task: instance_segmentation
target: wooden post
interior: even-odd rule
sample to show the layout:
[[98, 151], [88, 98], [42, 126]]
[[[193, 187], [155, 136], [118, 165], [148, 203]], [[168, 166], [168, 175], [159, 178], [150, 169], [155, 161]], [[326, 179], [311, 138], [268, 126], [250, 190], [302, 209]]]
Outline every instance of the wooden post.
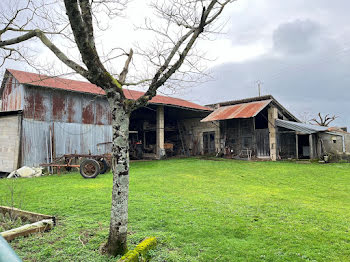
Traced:
[[296, 140], [296, 159], [299, 159], [298, 152], [299, 147], [298, 146], [298, 135], [296, 132], [295, 136]]

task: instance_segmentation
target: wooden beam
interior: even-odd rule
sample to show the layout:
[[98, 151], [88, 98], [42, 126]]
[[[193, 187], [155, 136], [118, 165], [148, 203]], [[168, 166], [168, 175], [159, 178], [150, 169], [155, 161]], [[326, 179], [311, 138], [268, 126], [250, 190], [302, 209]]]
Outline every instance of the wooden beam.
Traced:
[[6, 231], [0, 233], [5, 239], [5, 240], [10, 241], [20, 236], [27, 236], [34, 233], [39, 232], [43, 232], [51, 229], [54, 225], [54, 223], [52, 219], [44, 219], [46, 220], [41, 220], [41, 221], [26, 225], [10, 230]]
[[9, 213], [16, 215], [18, 217], [24, 218], [25, 219], [33, 223], [34, 222], [36, 222], [40, 220], [48, 219], [52, 219], [54, 222], [55, 224], [55, 217], [53, 216], [45, 215], [37, 213], [26, 211], [15, 208], [4, 206], [0, 206], [0, 213], [4, 214]]

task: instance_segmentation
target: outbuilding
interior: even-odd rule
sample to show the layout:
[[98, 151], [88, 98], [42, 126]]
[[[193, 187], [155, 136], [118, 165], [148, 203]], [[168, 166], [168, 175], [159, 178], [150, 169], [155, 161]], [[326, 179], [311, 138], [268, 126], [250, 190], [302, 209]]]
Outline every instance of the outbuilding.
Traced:
[[[111, 152], [112, 130], [111, 125], [111, 115], [108, 104], [102, 89], [90, 83], [8, 69], [3, 80], [0, 92], [1, 103], [0, 124], [0, 172], [10, 172], [21, 166], [37, 166], [51, 161], [60, 155], [69, 154], [102, 154]], [[202, 154], [201, 142], [199, 142], [195, 152], [190, 151], [185, 141], [188, 128], [184, 122], [199, 122], [195, 125], [214, 131], [218, 128], [213, 124], [201, 124], [200, 119], [204, 118], [213, 109], [181, 99], [157, 95], [150, 102], [147, 106], [136, 110], [132, 113], [130, 123], [130, 133], [131, 143], [141, 143], [146, 157], [161, 158], [166, 152], [171, 155], [180, 154]], [[124, 93], [128, 99], [136, 99], [144, 93], [138, 91], [125, 89]]]

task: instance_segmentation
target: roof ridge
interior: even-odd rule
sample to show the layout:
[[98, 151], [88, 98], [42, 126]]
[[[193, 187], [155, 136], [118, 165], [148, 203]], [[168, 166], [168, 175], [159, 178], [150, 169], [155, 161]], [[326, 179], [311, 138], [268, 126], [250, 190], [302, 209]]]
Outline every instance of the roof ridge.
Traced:
[[[76, 92], [101, 95], [105, 95], [105, 91], [100, 87], [87, 81], [75, 80], [70, 79], [57, 76], [52, 76], [13, 69], [8, 68], [6, 71], [15, 77], [19, 83], [24, 84], [36, 86], [66, 90]], [[196, 110], [212, 111], [212, 109], [184, 99], [180, 98], [162, 95], [156, 95], [151, 99], [150, 103], [157, 104], [161, 104], [183, 108], [195, 109]], [[141, 90], [136, 90], [130, 89], [126, 87], [122, 90], [128, 99], [136, 100], [146, 92]]]
[[[64, 78], [60, 76], [50, 76], [45, 74], [41, 74], [30, 72], [25, 71], [21, 70], [11, 69], [7, 68], [6, 70], [10, 71], [8, 72], [15, 71], [23, 73], [46, 77], [46, 79], [54, 79], [65, 80], [69, 81], [82, 83], [96, 86], [97, 87], [102, 89], [103, 90], [102, 88], [88, 81], [76, 80], [74, 79]], [[193, 103], [195, 103], [181, 98], [164, 95], [161, 95], [157, 94], [158, 97], [163, 97], [181, 100], [184, 101]], [[130, 89], [126, 87], [122, 89], [125, 90], [135, 92], [139, 92], [143, 94], [146, 92], [141, 90], [136, 90]], [[39, 80], [37, 81], [33, 81], [33, 83], [38, 82], [39, 82]], [[44, 78], [43, 80], [45, 80]]]

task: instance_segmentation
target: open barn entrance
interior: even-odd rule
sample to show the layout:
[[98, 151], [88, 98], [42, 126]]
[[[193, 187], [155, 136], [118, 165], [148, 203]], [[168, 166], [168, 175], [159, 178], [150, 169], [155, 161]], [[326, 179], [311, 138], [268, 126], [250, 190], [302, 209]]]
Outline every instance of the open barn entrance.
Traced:
[[301, 134], [297, 135], [297, 144], [298, 154], [297, 154], [299, 159], [310, 159], [310, 148], [309, 135], [307, 134]]
[[[185, 155], [187, 156], [192, 154], [191, 149], [191, 144], [189, 141], [190, 132], [184, 124], [185, 120], [191, 119], [198, 122], [208, 113], [201, 111], [196, 111], [183, 108], [179, 108], [167, 106], [151, 105], [147, 106], [136, 110], [131, 115], [130, 120], [130, 157], [134, 159], [132, 152], [138, 148], [142, 148], [143, 154], [143, 158], [150, 159], [159, 158], [165, 156]], [[136, 139], [131, 139], [132, 135]], [[215, 142], [214, 144], [214, 153], [215, 151]]]
[[254, 121], [255, 128], [256, 146], [256, 156], [259, 158], [269, 158], [270, 156], [269, 134], [268, 123], [268, 112], [267, 108], [265, 108], [255, 116]]

